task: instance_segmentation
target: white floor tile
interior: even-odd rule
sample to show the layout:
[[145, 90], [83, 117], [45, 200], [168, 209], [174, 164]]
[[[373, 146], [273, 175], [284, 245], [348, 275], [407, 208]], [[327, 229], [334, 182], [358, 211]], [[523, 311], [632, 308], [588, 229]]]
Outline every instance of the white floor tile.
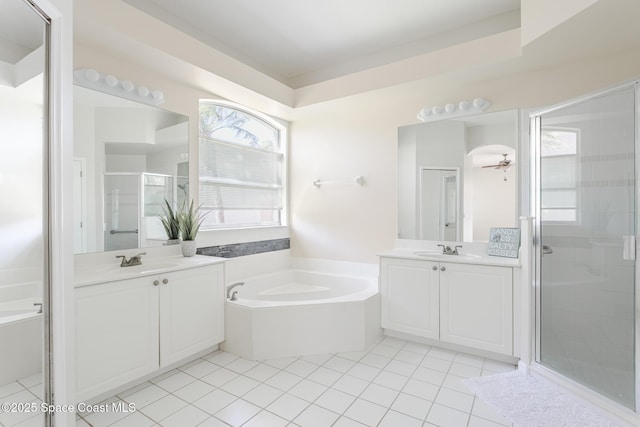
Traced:
[[396, 398], [398, 396], [399, 392], [395, 390], [375, 384], [369, 384], [367, 388], [363, 391], [359, 397], [366, 400], [386, 407], [390, 407], [393, 402]]
[[215, 414], [215, 417], [233, 426], [239, 426], [243, 424], [260, 412], [260, 408], [248, 402], [241, 399], [238, 399]]
[[242, 396], [260, 384], [259, 382], [250, 378], [243, 376], [239, 376], [220, 387], [221, 389], [239, 397]]
[[459, 363], [454, 362], [451, 366], [448, 372], [450, 374], [465, 378], [470, 378], [480, 376], [482, 369], [481, 367], [467, 365]]
[[416, 369], [418, 365], [414, 365], [409, 363], [394, 359], [389, 362], [385, 367], [384, 370], [405, 376], [410, 377]]
[[169, 395], [159, 400], [148, 405], [141, 409], [141, 412], [150, 418], [156, 421], [159, 421], [178, 411], [187, 405], [186, 402], [172, 395]]
[[221, 368], [201, 378], [201, 380], [214, 386], [219, 387], [239, 376], [239, 374], [233, 371], [229, 370], [225, 368]]
[[260, 384], [255, 388], [250, 391], [243, 396], [243, 399], [248, 401], [262, 408], [267, 406], [274, 401], [284, 393], [283, 391], [265, 384]]
[[292, 363], [287, 366], [284, 370], [300, 377], [306, 377], [318, 368], [318, 365], [299, 359]]
[[356, 363], [347, 373], [347, 374], [360, 379], [367, 381], [372, 381], [381, 371], [381, 369], [377, 368], [361, 363]]
[[292, 422], [305, 408], [309, 406], [309, 402], [294, 396], [288, 394], [284, 394], [277, 399], [266, 408], [269, 411]]
[[367, 427], [366, 425], [358, 422], [349, 418], [343, 416], [339, 418], [333, 426], [334, 427]]
[[317, 369], [306, 378], [308, 379], [326, 386], [330, 386], [336, 382], [342, 375], [342, 373], [323, 367], [320, 367]]
[[154, 384], [150, 384], [143, 389], [137, 390], [130, 394], [126, 392], [121, 395], [122, 400], [129, 403], [133, 403], [136, 405], [136, 409], [139, 410], [152, 403], [162, 398], [167, 396], [169, 393], [165, 390], [161, 388]]
[[170, 376], [166, 377], [159, 381], [152, 381], [158, 386], [170, 392], [173, 392], [195, 381], [197, 379], [181, 371], [176, 371]]
[[391, 406], [391, 409], [409, 416], [423, 420], [425, 419], [432, 405], [433, 402], [403, 393], [400, 394]]
[[379, 355], [385, 357], [389, 358], [393, 358], [400, 350], [401, 349], [397, 347], [393, 347], [383, 344], [379, 344], [375, 346], [370, 350], [370, 353]]
[[[10, 426], [13, 427], [40, 427], [44, 426], [45, 420], [44, 414], [38, 414], [36, 415], [31, 417], [14, 425]], [[81, 424], [77, 423], [76, 424], [77, 426], [81, 426]]]
[[284, 427], [289, 425], [289, 421], [282, 418], [265, 410], [263, 410], [255, 416], [248, 421], [243, 427]]
[[180, 368], [182, 371], [196, 378], [201, 378], [211, 373], [220, 368], [220, 366], [206, 360], [198, 359], [193, 363], [183, 368]]
[[284, 369], [284, 368], [292, 363], [298, 359], [295, 357], [290, 357], [286, 358], [272, 359], [263, 361], [263, 363], [278, 369]]
[[279, 389], [283, 391], [287, 391], [293, 387], [296, 384], [302, 380], [303, 378], [285, 371], [282, 371], [265, 381], [265, 383]]
[[360, 361], [367, 353], [368, 352], [346, 352], [344, 353], [338, 353], [337, 356], [356, 362]]
[[459, 353], [454, 359], [454, 363], [458, 363], [477, 367], [482, 368], [484, 363], [484, 359], [480, 357], [467, 354]]
[[85, 421], [90, 425], [94, 427], [107, 426], [112, 424], [124, 418], [131, 414], [124, 412], [95, 412], [88, 415], [84, 417]]
[[429, 369], [434, 370], [445, 373], [447, 373], [452, 363], [451, 361], [442, 359], [436, 357], [426, 356], [421, 363], [421, 366]]
[[387, 410], [387, 408], [362, 399], [357, 399], [347, 410], [344, 414], [347, 417], [369, 426], [376, 426], [385, 414]]
[[499, 424], [492, 421], [487, 420], [473, 415], [471, 415], [468, 425], [468, 427], [503, 427], [503, 424]]
[[206, 361], [207, 360], [219, 366], [224, 366], [239, 358], [233, 354], [222, 351], [218, 351], [206, 357]]
[[380, 423], [377, 427], [422, 427], [423, 421], [395, 411], [389, 410], [385, 415]]
[[417, 380], [413, 378], [410, 379], [402, 390], [402, 392], [430, 401], [434, 401], [440, 389], [440, 387], [436, 385]]
[[397, 360], [414, 365], [419, 365], [422, 361], [424, 359], [424, 355], [406, 350], [402, 349], [399, 353], [394, 356], [394, 360]]
[[420, 354], [421, 355], [425, 357], [431, 348], [431, 347], [425, 344], [411, 342], [407, 342], [407, 343], [402, 349], [403, 351], [407, 351]]
[[42, 373], [38, 373], [28, 377], [18, 380], [19, 383], [27, 389], [43, 383], [43, 377]]
[[195, 401], [193, 405], [201, 409], [209, 414], [213, 415], [234, 401], [236, 397], [222, 390], [217, 389], [210, 393]]
[[476, 397], [474, 401], [473, 408], [471, 412], [472, 415], [491, 421], [498, 424], [505, 425], [511, 425], [510, 421], [509, 421], [495, 412], [493, 409], [481, 400]]
[[449, 389], [441, 388], [436, 398], [435, 402], [442, 405], [465, 412], [471, 412], [474, 400], [474, 396]]
[[382, 369], [392, 360], [391, 358], [371, 353], [366, 354], [359, 362], [367, 365]]
[[215, 387], [209, 384], [199, 380], [197, 380], [172, 393], [176, 396], [189, 403], [192, 403], [196, 400], [215, 390]]
[[242, 374], [258, 365], [258, 362], [252, 361], [243, 358], [239, 358], [225, 365], [225, 368], [240, 374]]
[[338, 391], [331, 388], [328, 390], [315, 401], [315, 404], [330, 410], [333, 412], [340, 414], [343, 414], [351, 404], [355, 401], [355, 397], [343, 392]]
[[375, 383], [396, 390], [400, 391], [405, 385], [408, 382], [409, 378], [398, 374], [386, 371], [382, 371], [373, 381]]
[[146, 416], [141, 412], [136, 412], [129, 415], [110, 425], [114, 427], [148, 427], [152, 426], [156, 424], [156, 422]]
[[469, 414], [444, 406], [434, 403], [427, 417], [426, 421], [437, 426], [456, 427], [466, 427], [468, 422]]
[[300, 359], [302, 360], [312, 363], [319, 366], [323, 365], [326, 362], [334, 356], [335, 355], [327, 353], [325, 354], [321, 354], [305, 356]]
[[12, 382], [4, 385], [0, 387], [0, 398], [11, 395], [24, 390], [24, 388], [22, 385], [15, 381]]
[[422, 367], [418, 367], [412, 376], [412, 378], [425, 382], [441, 386], [444, 381], [446, 377], [445, 373]]
[[448, 389], [456, 390], [456, 391], [472, 395], [475, 394], [462, 382], [464, 378], [453, 375], [447, 375], [444, 380], [442, 386]]
[[299, 415], [294, 419], [294, 423], [306, 427], [323, 427], [330, 426], [341, 416], [337, 414], [319, 406], [313, 404], [308, 407]]
[[359, 396], [369, 384], [369, 382], [347, 375], [345, 375], [333, 384], [332, 388], [349, 394], [355, 396]]
[[323, 367], [334, 370], [338, 372], [345, 373], [352, 368], [355, 364], [355, 362], [351, 360], [342, 358], [343, 357], [336, 356], [327, 361], [323, 366]]
[[434, 357], [446, 360], [453, 361], [456, 355], [456, 352], [450, 350], [434, 347], [432, 347], [427, 356]]
[[227, 424], [220, 420], [214, 417], [210, 417], [198, 425], [198, 427], [228, 427], [228, 424]]
[[327, 387], [312, 381], [304, 379], [300, 382], [290, 389], [288, 393], [295, 396], [300, 398], [309, 402], [313, 402], [314, 401], [327, 390]]
[[262, 382], [273, 376], [279, 372], [279, 369], [273, 367], [263, 363], [260, 364], [252, 368], [243, 374], [257, 381]]

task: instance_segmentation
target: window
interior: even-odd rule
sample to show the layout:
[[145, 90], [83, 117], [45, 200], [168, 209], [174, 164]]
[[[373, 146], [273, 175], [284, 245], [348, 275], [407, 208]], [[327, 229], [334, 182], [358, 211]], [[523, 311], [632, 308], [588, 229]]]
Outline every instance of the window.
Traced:
[[541, 199], [542, 217], [544, 221], [553, 222], [578, 222], [578, 194], [577, 187], [579, 134], [577, 130], [546, 128], [542, 130], [541, 153]]
[[222, 228], [264, 226], [283, 225], [284, 195], [283, 185], [285, 162], [284, 155], [283, 128], [266, 118], [237, 107], [224, 103], [201, 100], [200, 104], [199, 143], [199, 196], [203, 211], [208, 212], [204, 217], [203, 228]]

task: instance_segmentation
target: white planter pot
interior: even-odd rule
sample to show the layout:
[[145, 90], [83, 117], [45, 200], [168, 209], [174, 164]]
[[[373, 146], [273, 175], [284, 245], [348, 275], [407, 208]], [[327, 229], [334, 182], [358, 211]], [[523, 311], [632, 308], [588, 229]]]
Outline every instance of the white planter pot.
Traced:
[[195, 240], [190, 240], [188, 241], [182, 241], [181, 243], [181, 247], [182, 253], [184, 257], [191, 257], [195, 255], [197, 249], [197, 245]]

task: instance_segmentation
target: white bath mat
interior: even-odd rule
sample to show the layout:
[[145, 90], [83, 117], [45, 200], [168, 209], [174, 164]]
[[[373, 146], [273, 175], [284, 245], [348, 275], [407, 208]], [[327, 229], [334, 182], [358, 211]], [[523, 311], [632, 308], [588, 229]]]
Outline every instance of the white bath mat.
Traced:
[[468, 379], [463, 382], [483, 401], [491, 407], [500, 415], [514, 423], [515, 427], [575, 427], [614, 427], [613, 423], [572, 396], [561, 393], [558, 388], [547, 381], [518, 371]]

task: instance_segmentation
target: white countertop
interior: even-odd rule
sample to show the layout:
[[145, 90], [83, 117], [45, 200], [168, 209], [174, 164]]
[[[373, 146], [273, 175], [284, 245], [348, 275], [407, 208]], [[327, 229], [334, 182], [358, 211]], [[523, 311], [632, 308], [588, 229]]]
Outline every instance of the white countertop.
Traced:
[[199, 255], [191, 257], [184, 257], [181, 255], [172, 255], [168, 256], [143, 256], [141, 265], [126, 267], [120, 267], [120, 261], [118, 260], [108, 264], [102, 264], [76, 265], [74, 272], [74, 286], [78, 287], [129, 279], [140, 277], [156, 275], [169, 272], [178, 271], [190, 268], [222, 263], [227, 260], [223, 258]]
[[379, 257], [396, 258], [418, 260], [436, 262], [442, 262], [470, 264], [512, 267], [520, 267], [520, 260], [516, 258], [509, 258], [490, 256], [485, 254], [481, 255], [477, 254], [465, 253], [464, 252], [459, 255], [447, 255], [435, 250], [411, 248], [396, 248], [391, 250], [378, 253]]

